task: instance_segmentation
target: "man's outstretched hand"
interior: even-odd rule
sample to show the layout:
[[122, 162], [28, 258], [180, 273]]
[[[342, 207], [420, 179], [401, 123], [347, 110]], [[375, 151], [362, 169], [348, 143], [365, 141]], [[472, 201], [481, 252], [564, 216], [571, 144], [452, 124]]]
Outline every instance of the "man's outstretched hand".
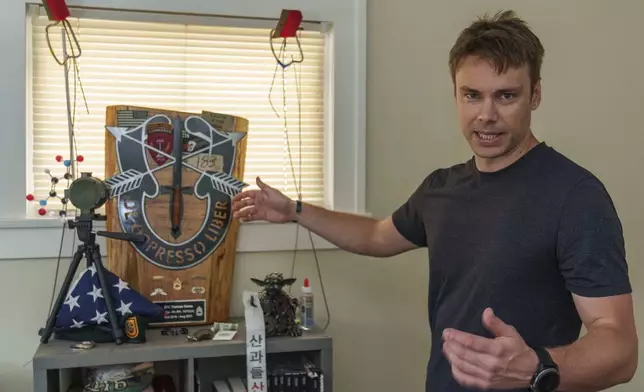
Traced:
[[236, 195], [233, 199], [232, 209], [234, 218], [245, 222], [261, 220], [277, 223], [291, 222], [295, 216], [295, 202], [277, 190], [264, 183], [258, 176], [256, 182], [259, 188], [258, 190], [246, 190]]
[[491, 339], [452, 329], [445, 329], [443, 336], [443, 351], [451, 365], [452, 373], [456, 381], [464, 386], [482, 389], [500, 389], [527, 388], [538, 366], [538, 358], [536, 354], [525, 342], [514, 327], [506, 324], [495, 315], [492, 310], [488, 308], [484, 312], [482, 317], [484, 326], [495, 336]]

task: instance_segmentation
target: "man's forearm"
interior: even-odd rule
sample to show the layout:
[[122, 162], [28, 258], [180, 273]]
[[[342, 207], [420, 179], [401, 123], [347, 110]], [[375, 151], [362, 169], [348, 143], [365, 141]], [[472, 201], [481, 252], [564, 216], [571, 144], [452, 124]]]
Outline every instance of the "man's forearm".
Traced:
[[379, 221], [371, 217], [368, 217], [328, 210], [320, 207], [308, 204], [304, 204], [301, 212], [297, 219], [299, 224], [342, 249], [346, 250], [353, 253], [375, 256], [379, 256], [379, 250], [377, 244], [373, 240], [373, 235]]
[[633, 334], [627, 333], [611, 326], [599, 326], [588, 330], [590, 331], [576, 342], [566, 347], [552, 348], [548, 350], [559, 367], [561, 378], [560, 386], [557, 391], [566, 392], [594, 392], [609, 388], [615, 385], [627, 382], [633, 377], [637, 364], [637, 353], [638, 349], [636, 338], [632, 338]]

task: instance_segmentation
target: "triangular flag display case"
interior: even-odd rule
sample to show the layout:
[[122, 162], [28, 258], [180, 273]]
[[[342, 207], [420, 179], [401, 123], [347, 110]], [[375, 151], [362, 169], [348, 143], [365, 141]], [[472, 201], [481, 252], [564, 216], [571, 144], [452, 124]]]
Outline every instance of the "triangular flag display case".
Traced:
[[205, 111], [194, 113], [130, 106], [111, 106], [106, 109], [105, 177], [110, 190], [110, 199], [106, 205], [107, 231], [141, 234], [147, 238], [144, 244], [138, 244], [107, 239], [107, 267], [152, 301], [165, 307], [165, 317], [152, 325], [173, 326], [201, 325], [229, 319], [230, 296], [238, 236], [238, 222], [232, 218], [232, 198], [246, 186], [243, 181], [249, 120], [236, 116]]

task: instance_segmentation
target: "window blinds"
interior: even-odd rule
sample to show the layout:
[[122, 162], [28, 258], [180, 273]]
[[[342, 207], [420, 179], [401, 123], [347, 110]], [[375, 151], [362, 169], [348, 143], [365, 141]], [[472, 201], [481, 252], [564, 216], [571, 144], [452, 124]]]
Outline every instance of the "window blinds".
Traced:
[[[287, 68], [283, 85], [281, 66], [277, 70], [269, 39], [270, 29], [140, 22], [97, 19], [71, 19], [71, 23], [83, 52], [78, 62], [80, 82], [74, 86], [74, 74], [70, 73], [70, 93], [75, 102], [75, 131], [78, 155], [84, 155], [84, 161], [78, 165], [78, 171], [89, 171], [99, 178], [104, 178], [105, 107], [109, 105], [133, 105], [199, 113], [203, 110], [232, 114], [250, 119], [244, 181], [254, 186], [256, 176], [293, 198], [297, 198], [294, 180], [301, 181], [303, 200], [318, 204], [324, 203], [324, 35], [315, 31], [302, 31], [300, 41], [304, 57], [303, 63]], [[50, 176], [44, 169], [51, 169], [51, 175], [62, 177], [66, 168], [54, 159], [58, 154], [68, 158], [69, 148], [63, 67], [56, 62], [48, 46], [45, 29], [50, 20], [42, 12], [29, 18], [31, 22], [30, 77], [30, 119], [28, 129], [31, 133], [32, 193], [39, 199], [47, 196], [51, 187]], [[59, 27], [49, 33], [52, 49], [61, 57], [61, 35]], [[289, 43], [287, 49], [296, 59], [300, 56], [294, 43]], [[287, 129], [284, 124], [283, 87], [286, 91]], [[48, 209], [61, 208], [58, 200], [50, 199]], [[274, 48], [279, 53], [280, 41], [275, 39]], [[59, 185], [57, 190], [62, 191], [66, 185]], [[38, 207], [29, 210], [34, 214]]]

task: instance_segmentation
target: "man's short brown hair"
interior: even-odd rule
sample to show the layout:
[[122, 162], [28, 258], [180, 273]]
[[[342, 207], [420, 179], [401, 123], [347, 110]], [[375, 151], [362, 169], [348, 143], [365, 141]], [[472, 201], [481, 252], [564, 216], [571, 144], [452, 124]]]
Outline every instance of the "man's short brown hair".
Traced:
[[528, 64], [532, 87], [540, 80], [544, 49], [539, 39], [531, 30], [527, 23], [516, 16], [515, 12], [511, 10], [497, 12], [493, 17], [486, 15], [480, 18], [462, 31], [456, 41], [449, 54], [449, 64], [452, 81], [461, 62], [470, 56], [475, 56], [488, 61], [493, 65], [498, 73], [503, 73], [509, 68], [518, 68]]

